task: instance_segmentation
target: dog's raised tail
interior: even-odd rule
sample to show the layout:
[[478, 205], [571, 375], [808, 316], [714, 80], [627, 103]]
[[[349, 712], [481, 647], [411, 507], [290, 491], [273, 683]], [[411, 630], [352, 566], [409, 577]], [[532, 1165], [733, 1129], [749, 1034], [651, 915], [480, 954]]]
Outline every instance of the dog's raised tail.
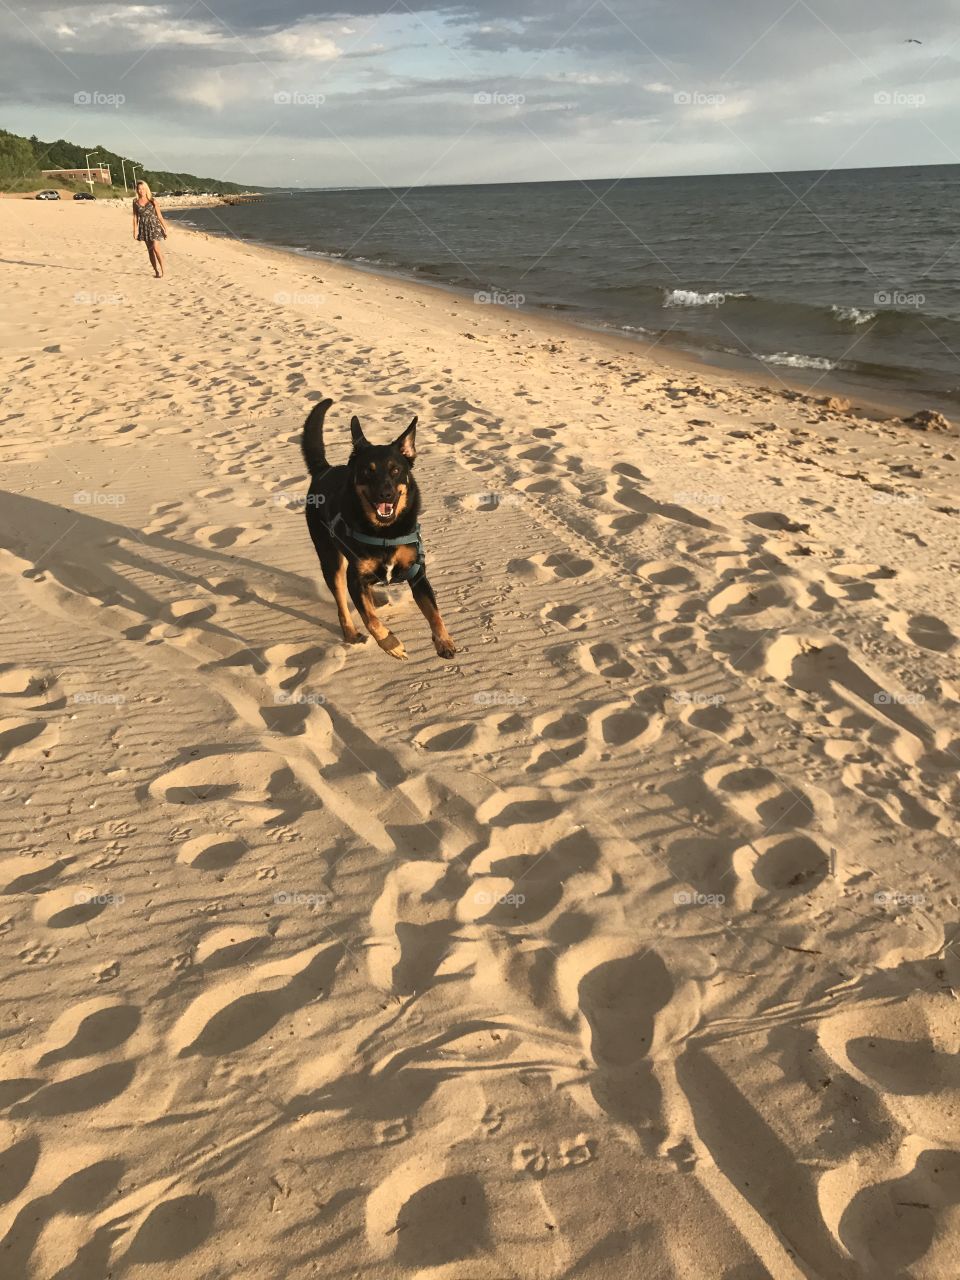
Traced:
[[326, 414], [334, 401], [328, 398], [317, 403], [311, 411], [304, 425], [301, 441], [302, 450], [307, 468], [311, 476], [327, 469], [329, 465], [326, 459], [323, 435], [323, 425]]

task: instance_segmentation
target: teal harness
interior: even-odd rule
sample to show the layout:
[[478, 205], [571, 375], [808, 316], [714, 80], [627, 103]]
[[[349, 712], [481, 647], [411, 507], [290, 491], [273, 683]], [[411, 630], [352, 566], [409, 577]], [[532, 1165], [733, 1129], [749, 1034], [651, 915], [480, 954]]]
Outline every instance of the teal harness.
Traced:
[[[389, 580], [390, 584], [398, 582], [415, 583], [425, 572], [425, 553], [419, 523], [411, 533], [397, 538], [381, 538], [357, 531], [348, 526], [341, 513], [338, 512], [328, 527], [331, 536], [342, 544], [345, 538], [350, 541], [378, 548], [382, 550], [405, 545], [416, 546], [416, 558], [410, 566], [404, 568], [392, 567], [392, 572]], [[338, 524], [343, 526], [343, 536], [339, 538], [336, 532]]]

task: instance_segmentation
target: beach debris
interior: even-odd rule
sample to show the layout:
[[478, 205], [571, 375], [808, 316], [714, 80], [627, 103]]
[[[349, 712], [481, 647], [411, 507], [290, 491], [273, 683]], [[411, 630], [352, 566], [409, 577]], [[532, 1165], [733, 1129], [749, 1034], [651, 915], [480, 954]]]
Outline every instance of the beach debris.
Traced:
[[939, 411], [925, 409], [917, 412], [904, 420], [907, 425], [917, 430], [932, 431], [948, 431], [952, 429], [952, 423]]

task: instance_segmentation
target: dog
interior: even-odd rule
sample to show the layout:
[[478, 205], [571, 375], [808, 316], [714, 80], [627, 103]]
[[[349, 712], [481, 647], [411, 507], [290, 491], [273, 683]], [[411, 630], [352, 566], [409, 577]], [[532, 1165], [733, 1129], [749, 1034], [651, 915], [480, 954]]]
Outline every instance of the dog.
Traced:
[[368, 631], [387, 654], [401, 661], [407, 656], [402, 642], [381, 622], [374, 608], [373, 585], [406, 581], [417, 604], [427, 620], [438, 656], [450, 660], [457, 651], [438, 609], [436, 598], [426, 573], [425, 555], [418, 521], [421, 504], [419, 489], [412, 470], [416, 455], [415, 440], [417, 416], [392, 444], [374, 445], [367, 440], [357, 416], [351, 418], [352, 451], [346, 465], [331, 466], [326, 459], [323, 431], [325, 417], [333, 401], [327, 398], [314, 406], [304, 424], [301, 446], [311, 481], [306, 501], [306, 523], [320, 562], [323, 577], [335, 601], [344, 641], [349, 645], [366, 641], [353, 624], [349, 609], [348, 594]]

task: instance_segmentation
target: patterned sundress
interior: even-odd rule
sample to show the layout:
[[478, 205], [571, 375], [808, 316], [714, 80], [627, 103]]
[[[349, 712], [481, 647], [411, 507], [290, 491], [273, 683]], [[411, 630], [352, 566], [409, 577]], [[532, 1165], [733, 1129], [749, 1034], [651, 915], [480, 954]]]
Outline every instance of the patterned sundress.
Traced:
[[138, 229], [137, 240], [142, 241], [153, 241], [166, 238], [165, 232], [160, 222], [155, 203], [152, 199], [144, 205], [140, 204], [136, 198], [133, 202], [134, 215], [138, 218]]

